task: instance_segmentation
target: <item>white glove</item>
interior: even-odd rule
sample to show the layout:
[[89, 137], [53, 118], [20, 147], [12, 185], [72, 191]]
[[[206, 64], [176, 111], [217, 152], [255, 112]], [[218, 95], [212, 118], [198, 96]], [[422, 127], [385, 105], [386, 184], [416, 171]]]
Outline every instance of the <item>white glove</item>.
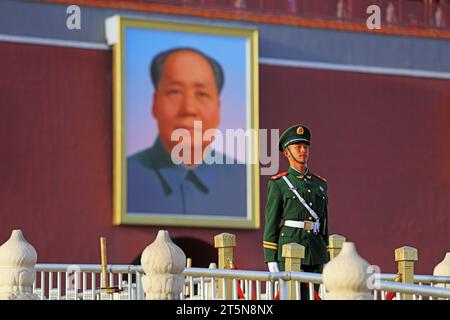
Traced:
[[268, 262], [268, 267], [270, 272], [279, 272], [278, 263], [276, 262]]

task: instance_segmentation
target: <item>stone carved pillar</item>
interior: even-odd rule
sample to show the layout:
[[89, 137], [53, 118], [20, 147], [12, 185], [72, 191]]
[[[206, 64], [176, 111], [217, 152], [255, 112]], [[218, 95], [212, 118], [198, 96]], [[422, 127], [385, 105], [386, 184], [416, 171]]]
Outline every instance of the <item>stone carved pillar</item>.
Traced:
[[183, 289], [184, 283], [184, 276], [182, 273], [186, 264], [186, 257], [183, 251], [170, 239], [168, 231], [164, 230], [160, 230], [154, 242], [145, 248], [141, 257], [141, 264], [145, 274], [142, 278], [142, 283], [145, 294], [146, 300], [178, 300]]
[[374, 298], [368, 287], [368, 281], [369, 275], [368, 271], [369, 263], [360, 256], [356, 250], [354, 243], [350, 242], [344, 242], [340, 253], [325, 266], [323, 273], [323, 281], [326, 289], [325, 294], [325, 300], [370, 300]]
[[[444, 259], [434, 268], [433, 275], [436, 276], [443, 276], [450, 277], [450, 252], [447, 252]], [[446, 284], [436, 284], [437, 287], [450, 287], [450, 284], [444, 285]]]
[[37, 253], [33, 246], [27, 242], [22, 233], [21, 230], [13, 230], [10, 238], [0, 248], [0, 300], [39, 300], [39, 297], [33, 293], [33, 284], [36, 277], [36, 273], [34, 267], [37, 260]]

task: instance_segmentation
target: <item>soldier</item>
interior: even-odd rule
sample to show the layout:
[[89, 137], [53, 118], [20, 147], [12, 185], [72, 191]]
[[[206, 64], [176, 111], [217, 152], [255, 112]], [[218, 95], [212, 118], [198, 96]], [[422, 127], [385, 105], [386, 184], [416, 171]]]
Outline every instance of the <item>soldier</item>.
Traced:
[[[284, 271], [284, 259], [282, 255], [282, 248], [284, 244], [295, 242], [305, 247], [305, 255], [301, 267], [304, 272], [322, 273], [323, 266], [329, 259], [327, 251], [328, 239], [328, 227], [327, 206], [328, 202], [327, 189], [327, 183], [325, 179], [311, 172], [307, 164], [309, 155], [311, 136], [310, 130], [302, 125], [296, 125], [287, 129], [281, 136], [279, 140], [279, 149], [288, 159], [290, 166], [287, 172], [282, 172], [272, 177], [268, 184], [268, 193], [265, 211], [265, 221], [263, 245], [265, 262], [268, 263], [268, 267], [271, 272]], [[308, 297], [308, 291], [302, 283], [301, 292], [302, 298]]]

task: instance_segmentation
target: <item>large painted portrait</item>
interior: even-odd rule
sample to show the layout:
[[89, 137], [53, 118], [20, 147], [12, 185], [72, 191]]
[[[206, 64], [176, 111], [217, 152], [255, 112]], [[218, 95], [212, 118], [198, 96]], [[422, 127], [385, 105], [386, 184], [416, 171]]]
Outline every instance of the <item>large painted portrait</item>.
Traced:
[[130, 224], [204, 227], [259, 228], [258, 61], [258, 35], [256, 30], [211, 25], [186, 24], [177, 22], [146, 20], [114, 16], [106, 20], [106, 34], [108, 42], [113, 46], [114, 138], [114, 184], [113, 188], [114, 208], [114, 225]]

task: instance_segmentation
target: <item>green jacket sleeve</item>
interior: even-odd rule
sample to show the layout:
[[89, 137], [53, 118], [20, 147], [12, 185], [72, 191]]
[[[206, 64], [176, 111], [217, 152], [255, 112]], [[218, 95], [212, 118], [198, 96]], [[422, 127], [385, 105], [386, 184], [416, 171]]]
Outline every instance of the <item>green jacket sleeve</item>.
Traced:
[[268, 184], [267, 201], [265, 209], [265, 220], [263, 240], [264, 256], [265, 262], [277, 262], [278, 240], [280, 231], [279, 226], [282, 217], [283, 207], [283, 200], [281, 190], [273, 180], [270, 180]]

